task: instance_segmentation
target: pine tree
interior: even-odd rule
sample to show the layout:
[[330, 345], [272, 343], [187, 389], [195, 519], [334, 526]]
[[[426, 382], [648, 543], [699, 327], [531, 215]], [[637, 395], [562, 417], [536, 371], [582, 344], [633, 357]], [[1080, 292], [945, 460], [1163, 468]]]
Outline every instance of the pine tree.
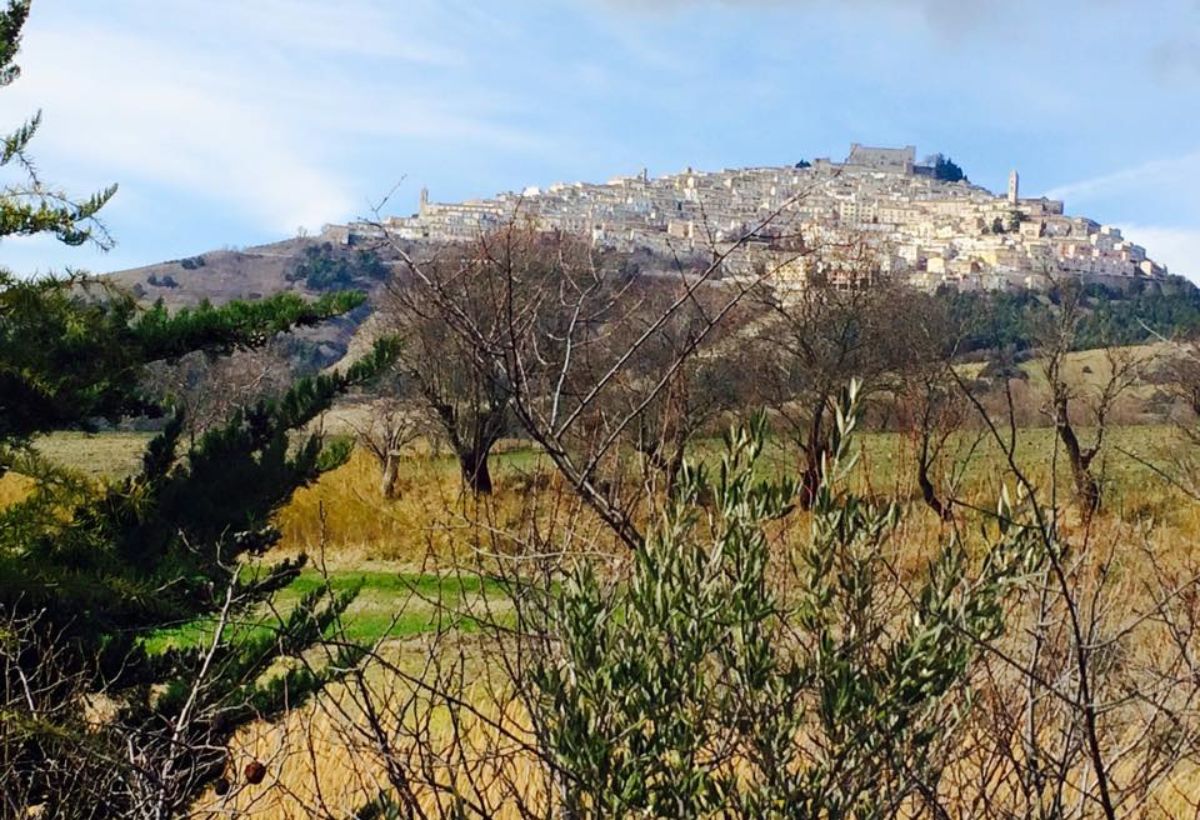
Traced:
[[[260, 558], [278, 538], [270, 519], [297, 489], [346, 459], [349, 445], [301, 431], [343, 392], [372, 378], [394, 360], [395, 344], [386, 339], [344, 372], [302, 379], [283, 395], [240, 410], [188, 448], [181, 443], [182, 420], [141, 390], [145, 365], [200, 350], [216, 355], [264, 343], [279, 332], [344, 313], [362, 303], [363, 295], [344, 291], [310, 303], [291, 293], [259, 301], [168, 312], [161, 303], [146, 309], [129, 296], [86, 276], [24, 281], [0, 270], [0, 475], [15, 469], [35, 478], [31, 495], [0, 514], [0, 816], [165, 817], [182, 814], [211, 783], [219, 794], [231, 791], [232, 768], [225, 749], [235, 732], [251, 720], [277, 718], [356, 665], [360, 651], [352, 645], [332, 649], [318, 662], [314, 653], [355, 594], [318, 587], [288, 612], [274, 614], [268, 602], [306, 566], [304, 556], [273, 562]], [[37, 115], [5, 139], [0, 165], [19, 164], [29, 183], [0, 191], [0, 236], [49, 233], [68, 244], [112, 244], [97, 216], [116, 186], [77, 202], [41, 183], [26, 152], [41, 120]], [[149, 443], [136, 476], [98, 487], [42, 462], [29, 442], [38, 434], [146, 413], [169, 414], [164, 431]], [[0, 87], [18, 78], [15, 58], [30, 5], [28, 0], [11, 0], [0, 14]], [[146, 637], [178, 624], [198, 624], [204, 637], [197, 645], [155, 653], [146, 650]], [[242, 774], [239, 785], [259, 783], [266, 770], [257, 761]]]
[[[116, 193], [118, 186], [112, 185], [82, 200], [74, 200], [61, 191], [48, 186], [41, 180], [27, 152], [28, 147], [42, 123], [39, 111], [9, 134], [1, 138], [0, 169], [16, 165], [26, 178], [22, 184], [7, 186], [0, 197], [0, 237], [52, 233], [62, 242], [73, 246], [93, 242], [109, 248], [112, 242], [104, 226], [97, 218], [98, 213]], [[9, 0], [6, 9], [0, 9], [0, 88], [7, 87], [20, 77], [20, 68], [14, 62], [20, 47], [22, 30], [30, 12], [31, 0]]]
[[33, 435], [55, 429], [88, 428], [97, 420], [156, 411], [140, 389], [142, 369], [148, 362], [176, 359], [196, 349], [219, 355], [240, 347], [261, 345], [278, 333], [293, 327], [310, 325], [351, 310], [363, 302], [362, 294], [347, 292], [332, 294], [311, 303], [290, 292], [252, 303], [232, 303], [218, 308], [207, 304], [170, 314], [161, 303], [147, 310], [140, 309], [132, 297], [98, 281], [80, 277], [20, 281], [0, 269], [0, 475]]
[[[170, 816], [185, 809], [205, 785], [227, 774], [226, 745], [237, 728], [254, 719], [270, 719], [299, 704], [359, 660], [355, 646], [344, 647], [320, 670], [305, 661], [305, 654], [327, 633], [354, 596], [320, 587], [279, 618], [261, 616], [265, 602], [295, 578], [307, 562], [304, 556], [264, 566], [245, 559], [263, 554], [279, 536], [269, 519], [296, 489], [344, 460], [349, 447], [313, 434], [292, 442], [291, 432], [307, 424], [345, 390], [372, 377], [390, 362], [395, 352], [386, 340], [345, 372], [302, 380], [282, 397], [239, 412], [178, 458], [181, 418], [175, 417], [147, 448], [139, 474], [97, 492], [88, 492], [65, 514], [54, 501], [60, 488], [52, 481], [38, 486], [30, 499], [0, 512], [0, 621], [31, 625], [31, 634], [6, 634], [3, 649], [10, 692], [19, 681], [35, 680], [37, 696], [6, 704], [19, 710], [8, 732], [0, 731], [0, 754], [7, 758], [5, 777], [26, 805], [44, 803], [56, 815], [73, 816], [82, 803], [104, 805], [104, 816]], [[210, 625], [203, 646], [154, 655], [145, 651], [143, 638], [166, 627], [195, 621]], [[77, 709], [64, 712], [57, 704], [73, 700], [81, 704], [101, 692], [116, 714], [97, 729]], [[62, 776], [85, 762], [102, 766], [81, 782]]]

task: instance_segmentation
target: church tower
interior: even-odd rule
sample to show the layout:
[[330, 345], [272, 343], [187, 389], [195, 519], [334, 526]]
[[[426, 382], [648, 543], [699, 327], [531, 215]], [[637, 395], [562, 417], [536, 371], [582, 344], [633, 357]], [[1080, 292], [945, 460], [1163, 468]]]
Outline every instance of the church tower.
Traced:
[[1019, 204], [1019, 174], [1015, 169], [1010, 172], [1008, 187], [1008, 200], [1010, 204], [1015, 205]]
[[419, 205], [419, 214], [423, 216], [425, 214], [429, 201], [429, 192], [427, 187], [423, 187], [420, 192]]

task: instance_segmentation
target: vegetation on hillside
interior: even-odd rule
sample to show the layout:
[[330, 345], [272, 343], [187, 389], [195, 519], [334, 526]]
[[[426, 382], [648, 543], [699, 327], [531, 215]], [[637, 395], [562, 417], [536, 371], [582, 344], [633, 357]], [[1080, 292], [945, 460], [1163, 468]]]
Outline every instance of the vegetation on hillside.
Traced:
[[[1168, 289], [1149, 283], [1126, 293], [1095, 284], [1085, 286], [1079, 306], [1082, 312], [1080, 330], [1074, 342], [1074, 349], [1083, 350], [1113, 345], [1133, 345], [1164, 338], [1169, 339], [1192, 338], [1200, 329], [1200, 289], [1181, 279]], [[1038, 328], [1049, 321], [1064, 301], [1062, 289], [1054, 288], [1047, 292], [1021, 291], [961, 292], [947, 289], [937, 295], [947, 303], [956, 323], [965, 330], [959, 349], [961, 353], [995, 350], [1028, 350], [1038, 345]]]
[[305, 247], [301, 257], [287, 277], [289, 281], [300, 281], [311, 291], [331, 291], [368, 287], [386, 279], [390, 271], [389, 266], [382, 261], [376, 253], [368, 249], [346, 250], [335, 250], [330, 242]]
[[962, 168], [951, 159], [940, 153], [927, 157], [924, 164], [933, 169], [934, 178], [941, 181], [951, 182], [968, 181]]

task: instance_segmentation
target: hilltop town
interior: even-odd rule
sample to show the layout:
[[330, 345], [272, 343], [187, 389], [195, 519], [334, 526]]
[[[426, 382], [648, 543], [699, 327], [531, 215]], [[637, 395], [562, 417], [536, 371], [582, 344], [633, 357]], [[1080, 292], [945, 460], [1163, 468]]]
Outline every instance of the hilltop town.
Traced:
[[[518, 216], [543, 229], [560, 229], [588, 236], [598, 246], [665, 254], [677, 259], [708, 257], [735, 249], [724, 261], [726, 275], [745, 277], [764, 270], [777, 270], [780, 280], [803, 283], [821, 257], [812, 248], [855, 246], [869, 248], [877, 269], [929, 290], [944, 285], [966, 290], [1040, 287], [1052, 276], [1069, 275], [1122, 288], [1138, 280], [1166, 278], [1166, 268], [1147, 257], [1145, 249], [1124, 239], [1119, 230], [1084, 217], [1065, 215], [1063, 201], [1020, 196], [1018, 172], [1011, 172], [1007, 194], [999, 195], [966, 180], [946, 181], [932, 164], [918, 164], [915, 147], [877, 148], [854, 144], [842, 163], [823, 158], [789, 167], [767, 167], [705, 172], [692, 170], [651, 179], [648, 174], [614, 178], [604, 184], [564, 183], [460, 203], [435, 203], [423, 189], [416, 215], [325, 227], [324, 239], [341, 244], [357, 244], [387, 234], [399, 240], [436, 243], [470, 241]], [[823, 273], [840, 276], [835, 265]]]

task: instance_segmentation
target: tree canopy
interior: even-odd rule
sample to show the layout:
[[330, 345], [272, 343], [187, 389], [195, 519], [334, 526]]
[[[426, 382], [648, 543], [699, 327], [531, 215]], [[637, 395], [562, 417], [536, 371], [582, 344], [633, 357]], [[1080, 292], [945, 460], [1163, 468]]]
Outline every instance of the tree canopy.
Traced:
[[[1191, 337], [1200, 331], [1200, 290], [1181, 279], [1168, 289], [1151, 283], [1124, 293], [1096, 284], [1084, 286], [1080, 298], [1080, 322], [1073, 349], [1089, 349], [1113, 345], [1129, 345], [1143, 343], [1158, 337]], [[958, 353], [998, 349], [1022, 350], [1035, 346], [1038, 326], [1045, 323], [1062, 298], [1057, 288], [1044, 293], [1029, 290], [982, 292], [942, 291], [937, 297], [947, 303], [954, 325], [962, 330]]]
[[933, 168], [933, 174], [936, 179], [948, 182], [966, 181], [967, 177], [962, 168], [947, 156], [937, 153], [924, 160], [926, 165]]

